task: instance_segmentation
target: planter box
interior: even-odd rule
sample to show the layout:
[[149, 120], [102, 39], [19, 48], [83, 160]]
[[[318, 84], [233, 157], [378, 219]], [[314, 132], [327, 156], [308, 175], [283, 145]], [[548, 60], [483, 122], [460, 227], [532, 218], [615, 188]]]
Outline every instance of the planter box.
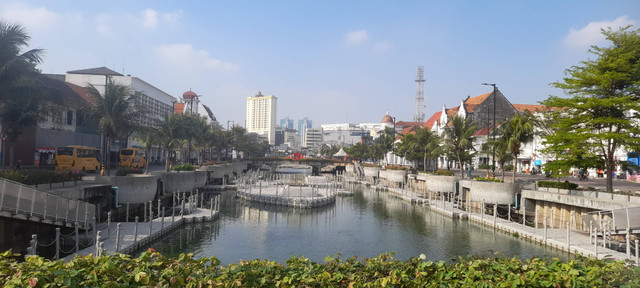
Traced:
[[379, 172], [381, 168], [379, 167], [366, 167], [365, 165], [364, 170], [364, 176], [369, 177], [377, 177], [379, 176]]
[[490, 182], [467, 180], [460, 180], [460, 186], [469, 189], [469, 194], [472, 201], [482, 202], [483, 201], [488, 204], [509, 204], [511, 205], [515, 203], [515, 194], [521, 191], [523, 185], [516, 183], [504, 183]]
[[129, 203], [134, 204], [145, 203], [154, 199], [157, 189], [157, 176], [153, 175], [133, 174], [135, 175], [121, 176], [96, 176], [95, 181], [97, 183], [110, 185], [113, 187], [118, 187], [118, 204], [124, 204]]

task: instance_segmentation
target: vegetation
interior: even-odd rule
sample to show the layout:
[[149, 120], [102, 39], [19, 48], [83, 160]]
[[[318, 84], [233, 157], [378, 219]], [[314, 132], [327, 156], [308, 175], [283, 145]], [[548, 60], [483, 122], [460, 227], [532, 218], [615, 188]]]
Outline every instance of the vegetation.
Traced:
[[[408, 133], [402, 136], [401, 141], [397, 146], [395, 152], [408, 160], [422, 160], [423, 164], [423, 170], [426, 171], [427, 163], [427, 159], [436, 159], [441, 155], [443, 151], [441, 146], [442, 140], [438, 135], [432, 132], [427, 128], [421, 127], [416, 130], [415, 133]], [[437, 161], [435, 161], [434, 171], [437, 170]]]
[[454, 176], [454, 173], [452, 171], [444, 170], [438, 170], [433, 174], [437, 175], [448, 176]]
[[[111, 151], [110, 148], [111, 141], [117, 139], [122, 140], [128, 138], [136, 129], [137, 118], [142, 111], [134, 105], [136, 96], [128, 86], [116, 84], [109, 77], [104, 89], [101, 93], [95, 86], [90, 84], [87, 88], [89, 94], [94, 101], [93, 105], [87, 107], [87, 115], [95, 122], [105, 137], [107, 143], [104, 151]], [[105, 155], [107, 160], [105, 167], [106, 174], [109, 175], [110, 171], [110, 155]]]
[[[561, 98], [553, 96], [542, 102], [546, 106], [558, 108], [544, 116], [553, 119], [552, 126], [554, 131], [545, 138], [546, 152], [554, 155], [556, 159], [545, 166], [546, 170], [551, 170], [558, 174], [568, 171], [572, 167], [585, 168], [590, 167], [605, 170], [606, 175], [612, 175], [615, 168], [615, 150], [624, 149], [631, 151], [640, 151], [640, 128], [635, 121], [639, 120], [640, 102], [640, 92], [637, 87], [640, 82], [640, 30], [633, 30], [629, 26], [615, 31], [610, 29], [601, 31], [612, 44], [608, 47], [592, 46], [589, 52], [596, 58], [582, 61], [579, 66], [573, 66], [566, 70], [567, 77], [560, 81], [551, 84], [555, 87], [563, 89], [571, 98]], [[612, 177], [606, 177], [608, 193], [613, 191]]]
[[424, 255], [406, 260], [395, 260], [389, 253], [373, 258], [354, 258], [327, 257], [324, 263], [317, 263], [306, 258], [293, 256], [284, 263], [262, 260], [241, 261], [236, 264], [220, 265], [220, 261], [214, 257], [194, 259], [192, 254], [181, 255], [176, 259], [166, 257], [150, 249], [136, 258], [124, 254], [96, 257], [78, 257], [67, 263], [63, 260], [53, 262], [36, 256], [27, 257], [25, 262], [16, 262], [17, 255], [6, 252], [0, 255], [0, 285], [4, 287], [203, 287], [638, 287], [640, 283], [640, 268], [627, 266], [622, 262], [581, 258], [568, 261], [534, 258], [526, 260], [501, 257], [474, 257], [460, 258], [449, 263], [428, 261]]
[[0, 170], [0, 177], [28, 185], [33, 185], [55, 183], [70, 181], [75, 181], [82, 180], [83, 175], [85, 174], [80, 171], [45, 170]]
[[142, 174], [146, 172], [141, 169], [140, 169], [129, 167], [120, 167], [116, 172], [116, 176], [126, 176], [130, 174]]
[[545, 187], [563, 189], [573, 190], [577, 189], [578, 185], [577, 184], [566, 181], [567, 182], [547, 181], [538, 181], [537, 184], [538, 187]]
[[28, 45], [30, 38], [22, 26], [0, 21], [0, 119], [3, 131], [7, 135], [9, 147], [9, 166], [14, 166], [14, 147], [18, 138], [26, 128], [34, 127], [43, 119], [44, 115], [40, 110], [40, 105], [43, 101], [47, 91], [38, 81], [40, 74], [36, 67], [42, 60], [41, 56], [44, 51], [40, 49], [33, 49], [22, 53], [23, 48]]
[[188, 164], [183, 164], [174, 166], [173, 169], [173, 170], [178, 171], [194, 171], [196, 169], [193, 165], [186, 163]]
[[[517, 167], [517, 159], [521, 152], [524, 145], [533, 141], [534, 135], [534, 121], [532, 115], [528, 113], [522, 114], [516, 113], [513, 117], [505, 121], [498, 129], [501, 136], [500, 139], [501, 144], [496, 144], [496, 153], [500, 154], [500, 158], [504, 158], [507, 150], [509, 151], [513, 160], [513, 166], [512, 168], [513, 172], [513, 182], [515, 184], [517, 169], [513, 169], [513, 167]], [[503, 166], [505, 161], [500, 161]]]
[[476, 129], [475, 124], [470, 119], [466, 119], [456, 116], [451, 119], [452, 126], [447, 128], [444, 133], [446, 151], [454, 158], [457, 159], [460, 170], [460, 174], [464, 179], [464, 164], [469, 162], [473, 156], [473, 141], [476, 138], [472, 136]]
[[505, 181], [503, 180], [493, 178], [477, 177], [475, 177], [474, 180], [479, 181], [485, 181], [496, 182], [501, 183]]

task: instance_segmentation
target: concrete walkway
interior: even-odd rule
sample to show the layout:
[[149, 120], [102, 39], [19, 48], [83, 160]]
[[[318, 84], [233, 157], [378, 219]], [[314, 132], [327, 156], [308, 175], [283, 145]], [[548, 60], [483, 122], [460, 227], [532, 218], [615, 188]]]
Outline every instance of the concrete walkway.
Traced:
[[[129, 254], [133, 253], [143, 246], [155, 240], [186, 223], [209, 221], [213, 221], [219, 217], [219, 211], [215, 211], [201, 208], [196, 208], [190, 214], [181, 216], [177, 215], [174, 217], [168, 216], [155, 218], [152, 222], [137, 222], [137, 238], [136, 235], [136, 222], [124, 222], [112, 223], [108, 228], [106, 223], [102, 223], [97, 226], [99, 235], [99, 241], [102, 242], [102, 254], [124, 253]], [[72, 260], [76, 255], [81, 256], [86, 256], [90, 254], [96, 255], [98, 250], [95, 244], [81, 250], [77, 253], [71, 254], [65, 257], [65, 261]], [[118, 225], [120, 226], [119, 241], [116, 241], [118, 235], [117, 230]], [[92, 231], [89, 235], [94, 235]]]
[[[459, 209], [451, 202], [434, 199], [429, 203], [430, 199], [426, 199], [420, 194], [398, 188], [390, 188], [383, 186], [370, 186], [375, 189], [387, 191], [406, 202], [426, 205], [430, 209], [435, 212], [440, 213], [453, 218], [458, 218], [467, 219], [476, 223], [504, 231], [513, 235], [517, 233], [519, 238], [525, 239], [572, 253], [599, 259], [612, 259], [622, 261], [628, 259], [640, 264], [638, 257], [638, 252], [632, 250], [630, 257], [623, 253], [609, 249], [603, 247], [603, 242], [601, 238], [597, 240], [597, 246], [589, 236], [589, 235], [582, 232], [570, 230], [567, 238], [567, 229], [547, 229], [545, 238], [545, 228], [538, 228], [522, 225], [522, 224], [488, 214], [472, 213]], [[368, 185], [365, 181], [357, 183]]]

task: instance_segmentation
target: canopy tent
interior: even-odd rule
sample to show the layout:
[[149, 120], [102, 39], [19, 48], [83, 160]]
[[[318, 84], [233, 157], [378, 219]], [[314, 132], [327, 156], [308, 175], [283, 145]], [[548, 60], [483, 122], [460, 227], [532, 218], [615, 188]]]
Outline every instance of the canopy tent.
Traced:
[[349, 155], [342, 149], [344, 148], [340, 148], [340, 150], [332, 156], [335, 157], [344, 157]]

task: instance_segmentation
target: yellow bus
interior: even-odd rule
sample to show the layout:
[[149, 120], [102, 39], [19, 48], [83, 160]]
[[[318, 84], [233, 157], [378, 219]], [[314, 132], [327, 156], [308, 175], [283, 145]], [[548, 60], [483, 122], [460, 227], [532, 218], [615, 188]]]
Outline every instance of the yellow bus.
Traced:
[[100, 162], [98, 161], [99, 155], [99, 149], [90, 147], [75, 145], [71, 145], [63, 147], [58, 147], [56, 150], [55, 161], [56, 159], [56, 170], [94, 171], [97, 171], [100, 167]]
[[139, 168], [144, 168], [147, 164], [145, 153], [143, 150], [136, 148], [122, 148], [120, 151], [120, 166], [122, 167]]

